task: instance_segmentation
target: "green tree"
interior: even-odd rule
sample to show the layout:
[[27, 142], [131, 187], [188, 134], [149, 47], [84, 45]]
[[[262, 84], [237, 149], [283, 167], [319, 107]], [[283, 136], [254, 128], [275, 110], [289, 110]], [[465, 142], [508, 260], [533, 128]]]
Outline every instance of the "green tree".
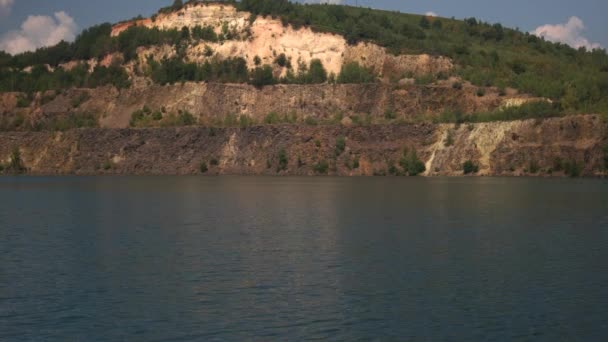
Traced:
[[262, 87], [267, 85], [271, 85], [276, 83], [273, 73], [272, 67], [268, 65], [264, 65], [263, 67], [256, 67], [251, 73], [251, 78], [250, 83], [257, 87]]
[[319, 59], [314, 59], [312, 60], [311, 61], [309, 71], [309, 75], [310, 83], [315, 84], [325, 83], [327, 80], [327, 73], [322, 63]]

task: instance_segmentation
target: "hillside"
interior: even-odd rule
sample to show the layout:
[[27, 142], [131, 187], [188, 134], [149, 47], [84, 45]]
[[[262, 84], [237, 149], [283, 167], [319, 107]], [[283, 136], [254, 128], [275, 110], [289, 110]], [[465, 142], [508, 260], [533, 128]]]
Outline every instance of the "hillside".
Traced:
[[[331, 131], [340, 127], [364, 127], [369, 137], [395, 126], [431, 123], [432, 141], [454, 140], [441, 123], [455, 124], [455, 132], [465, 123], [471, 123], [470, 130], [483, 129], [482, 122], [536, 119], [583, 114], [608, 115], [608, 57], [603, 50], [586, 51], [544, 41], [532, 35], [470, 18], [463, 21], [336, 5], [300, 5], [281, 0], [244, 0], [240, 2], [176, 2], [150, 18], [136, 18], [115, 24], [102, 24], [83, 31], [73, 43], [65, 43], [14, 56], [0, 52], [0, 131], [14, 132], [35, 131], [55, 132], [83, 128], [116, 129], [187, 126], [202, 126], [215, 129], [240, 128], [269, 125], [297, 131]], [[533, 161], [523, 160], [499, 173], [493, 163], [479, 160], [484, 153], [452, 154], [438, 166], [428, 162], [439, 159], [421, 141], [416, 141], [428, 174], [457, 174], [464, 161], [474, 161], [483, 168], [483, 174], [517, 174]], [[563, 156], [573, 164], [576, 158], [586, 174], [596, 174], [603, 170], [604, 121], [600, 119], [598, 128], [577, 133], [577, 153]], [[571, 142], [570, 136], [565, 141], [554, 141], [560, 148], [537, 158], [548, 166]], [[18, 141], [28, 135], [0, 134], [0, 139], [16, 139], [19, 145], [28, 145], [32, 140]], [[460, 149], [481, 151], [472, 139], [464, 139], [462, 143], [474, 144]], [[585, 126], [588, 119], [577, 115], [572, 122]], [[369, 150], [381, 151], [388, 146], [380, 141]], [[501, 135], [516, 126], [502, 122]], [[558, 140], [563, 136], [552, 130], [543, 130]], [[38, 158], [23, 146], [25, 158]], [[390, 170], [390, 161], [386, 160], [380, 169]], [[3, 165], [8, 165], [13, 158], [7, 154]], [[110, 136], [116, 133], [98, 133], [96, 137]], [[254, 132], [269, 134], [275, 131], [268, 129]], [[159, 135], [173, 134], [157, 130]], [[47, 166], [38, 172], [50, 172]], [[265, 136], [270, 142], [277, 137]]]

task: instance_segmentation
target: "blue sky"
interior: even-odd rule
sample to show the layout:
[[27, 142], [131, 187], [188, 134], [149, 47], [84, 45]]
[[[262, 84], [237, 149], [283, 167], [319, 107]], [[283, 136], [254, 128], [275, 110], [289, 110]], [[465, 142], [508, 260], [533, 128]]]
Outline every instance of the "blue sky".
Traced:
[[[533, 31], [544, 25], [551, 25], [539, 29], [538, 34], [543, 34], [547, 39], [560, 40], [573, 45], [582, 45], [590, 47], [608, 47], [608, 21], [606, 17], [608, 10], [608, 1], [604, 0], [499, 0], [342, 0], [343, 3], [353, 4], [357, 1], [363, 6], [413, 13], [435, 12], [440, 16], [461, 18], [473, 16], [491, 22], [498, 22], [510, 27], [517, 27], [525, 31]], [[69, 40], [81, 29], [102, 22], [114, 22], [141, 14], [147, 16], [155, 12], [158, 8], [172, 4], [172, 0], [105, 0], [101, 1], [69, 0], [0, 0], [0, 49], [17, 51], [53, 42], [61, 37]], [[24, 22], [27, 29], [22, 29]], [[57, 12], [64, 12], [57, 16]]]

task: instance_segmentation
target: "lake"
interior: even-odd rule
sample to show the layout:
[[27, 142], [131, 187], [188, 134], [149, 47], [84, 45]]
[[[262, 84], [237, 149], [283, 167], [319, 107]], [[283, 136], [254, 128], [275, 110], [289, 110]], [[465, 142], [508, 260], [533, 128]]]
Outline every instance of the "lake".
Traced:
[[596, 179], [468, 178], [338, 178], [206, 177], [0, 177], [0, 341], [183, 341], [302, 340], [306, 339], [403, 341], [408, 340], [536, 340], [600, 341], [608, 339], [608, 181]]

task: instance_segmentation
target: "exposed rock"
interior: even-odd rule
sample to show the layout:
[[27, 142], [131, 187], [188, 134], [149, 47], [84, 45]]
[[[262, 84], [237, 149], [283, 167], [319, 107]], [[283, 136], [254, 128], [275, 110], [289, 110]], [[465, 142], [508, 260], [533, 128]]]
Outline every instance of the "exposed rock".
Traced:
[[[24, 166], [33, 174], [199, 174], [200, 162], [218, 158], [218, 165], [210, 165], [208, 174], [276, 174], [279, 150], [284, 149], [288, 157], [288, 169], [280, 174], [315, 175], [314, 165], [322, 161], [328, 161], [330, 174], [349, 176], [386, 174], [390, 164], [398, 165], [405, 147], [416, 150], [420, 158], [427, 166], [427, 175], [461, 175], [464, 162], [470, 160], [480, 167], [479, 175], [521, 175], [533, 163], [539, 170], [529, 175], [546, 176], [562, 176], [564, 171], [555, 167], [557, 160], [578, 165], [582, 175], [601, 175], [604, 169], [603, 148], [606, 144], [606, 125], [598, 116], [589, 115], [542, 120], [487, 123], [461, 126], [424, 124], [412, 125], [338, 126], [299, 126], [295, 125], [259, 126], [242, 129], [234, 128], [209, 130], [203, 127], [150, 129], [79, 129], [61, 133], [39, 132], [0, 132], [0, 160], [6, 161], [15, 147], [20, 149]], [[346, 149], [340, 156], [335, 153], [336, 139], [339, 135], [346, 137]], [[446, 146], [445, 137], [449, 130], [453, 136], [453, 144]], [[354, 160], [359, 160], [359, 168], [354, 167]]]

